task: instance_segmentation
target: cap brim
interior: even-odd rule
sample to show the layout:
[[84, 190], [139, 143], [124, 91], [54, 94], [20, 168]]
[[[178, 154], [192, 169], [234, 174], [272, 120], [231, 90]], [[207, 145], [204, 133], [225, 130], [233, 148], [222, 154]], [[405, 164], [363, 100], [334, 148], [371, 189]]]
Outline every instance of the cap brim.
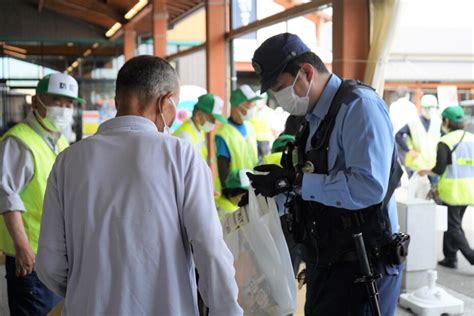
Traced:
[[265, 99], [261, 96], [255, 96], [255, 97], [249, 100], [250, 101], [255, 101]]
[[222, 115], [218, 114], [212, 114], [213, 117], [220, 122], [224, 124], [228, 123], [227, 122], [227, 119]]
[[278, 69], [265, 76], [266, 75], [262, 76], [260, 93], [262, 94], [268, 91], [270, 88], [276, 81], [278, 77], [283, 71], [286, 67], [288, 63], [285, 63]]
[[66, 95], [54, 93], [44, 92], [39, 94], [44, 94], [49, 95], [63, 97], [71, 99], [75, 101], [76, 101], [82, 105], [85, 104], [85, 100], [79, 97], [73, 97]]

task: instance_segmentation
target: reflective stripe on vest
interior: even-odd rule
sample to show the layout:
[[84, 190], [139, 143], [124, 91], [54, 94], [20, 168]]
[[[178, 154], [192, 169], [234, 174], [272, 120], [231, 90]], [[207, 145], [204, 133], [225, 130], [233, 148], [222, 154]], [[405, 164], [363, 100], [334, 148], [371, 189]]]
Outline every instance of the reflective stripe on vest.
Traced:
[[192, 141], [193, 145], [203, 158], [206, 162], [208, 155], [207, 143], [205, 138], [205, 134], [202, 130], [198, 133], [193, 123], [188, 119], [175, 131], [174, 135], [178, 137], [185, 133], [191, 136]]
[[[20, 194], [21, 199], [25, 205], [26, 212], [22, 213], [22, 218], [25, 231], [30, 245], [35, 253], [37, 253], [43, 202], [45, 192], [48, 178], [56, 158], [56, 154], [34, 130], [25, 123], [19, 123], [3, 135], [2, 140], [8, 137], [13, 137], [29, 149], [32, 155], [34, 166], [34, 174], [30, 182], [25, 186]], [[15, 255], [15, 249], [12, 240], [4, 222], [3, 216], [0, 216], [0, 250], [9, 255]], [[69, 146], [66, 140], [62, 135], [58, 141], [57, 145], [60, 152]]]
[[449, 147], [452, 152], [451, 156], [452, 160], [452, 164], [447, 166], [445, 171], [439, 180], [438, 186], [439, 196], [442, 201], [449, 205], [474, 205], [474, 135], [468, 132], [462, 130], [458, 130], [450, 133], [441, 138], [440, 142], [444, 143]]

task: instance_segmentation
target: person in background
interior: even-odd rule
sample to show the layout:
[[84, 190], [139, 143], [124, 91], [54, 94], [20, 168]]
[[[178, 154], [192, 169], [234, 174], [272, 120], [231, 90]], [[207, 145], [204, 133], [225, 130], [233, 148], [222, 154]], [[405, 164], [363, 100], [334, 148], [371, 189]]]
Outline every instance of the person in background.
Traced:
[[244, 85], [237, 89], [232, 91], [230, 100], [231, 108], [231, 113], [227, 124], [223, 124], [216, 130], [215, 139], [218, 173], [218, 179], [215, 190], [219, 193], [221, 189], [220, 184], [225, 184], [228, 174], [234, 170], [247, 169], [251, 170], [258, 164], [258, 155], [256, 134], [254, 128], [247, 122], [254, 117], [255, 109], [255, 101], [259, 98], [249, 86]]
[[224, 102], [221, 98], [210, 93], [199, 96], [197, 104], [193, 108], [192, 116], [187, 120], [175, 131], [174, 136], [187, 140], [197, 149], [206, 162], [208, 158], [208, 148], [206, 138], [206, 133], [213, 131], [216, 125], [216, 120], [223, 124], [227, 123], [226, 119], [222, 114]]
[[268, 107], [266, 104], [268, 97], [266, 93], [265, 93], [260, 96], [260, 98], [255, 100], [256, 105], [255, 110], [256, 111], [254, 117], [250, 121], [256, 133], [257, 144], [258, 150], [258, 155], [259, 161], [266, 155], [270, 153], [271, 149], [271, 145], [274, 139], [275, 139], [272, 128], [271, 123], [274, 118], [274, 110]]
[[430, 170], [421, 170], [417, 173], [423, 175], [439, 176], [438, 190], [439, 194], [439, 198], [448, 208], [448, 230], [444, 233], [443, 244], [443, 253], [445, 258], [437, 263], [448, 268], [457, 268], [457, 251], [459, 250], [472, 265], [474, 265], [474, 249], [471, 248], [462, 227], [462, 221], [466, 210], [469, 205], [474, 205], [474, 135], [464, 129], [464, 112], [461, 106], [454, 106], [446, 108], [442, 113], [443, 127], [446, 133], [440, 140], [437, 150], [436, 163], [435, 167]]
[[[395, 138], [399, 152], [401, 157], [404, 157], [404, 163], [408, 171], [409, 175], [419, 170], [429, 168], [434, 165], [436, 153], [436, 145], [439, 140], [441, 129], [441, 122], [437, 111], [438, 105], [437, 99], [434, 95], [426, 94], [421, 97], [421, 114], [418, 121], [408, 123], [404, 126], [396, 133]], [[434, 185], [437, 181], [436, 177], [430, 177], [430, 182]]]
[[195, 265], [199, 274], [199, 290], [212, 315], [242, 316], [243, 312], [237, 302], [238, 289], [234, 277], [233, 258], [223, 239], [222, 229], [215, 208], [210, 169], [191, 144], [170, 135], [170, 127], [175, 119], [180, 89], [177, 73], [167, 61], [158, 57], [142, 55], [128, 60], [119, 71], [116, 82], [117, 117], [103, 123], [96, 134], [72, 146], [58, 157], [50, 175], [46, 192], [37, 260], [37, 274], [48, 288], [65, 299], [63, 314], [78, 315], [198, 315]]
[[40, 281], [36, 273], [36, 259], [44, 194], [46, 189], [47, 179], [57, 155], [69, 145], [64, 135], [72, 131], [74, 103], [84, 103], [84, 100], [78, 97], [78, 83], [73, 77], [60, 73], [53, 73], [42, 78], [37, 84], [36, 93], [32, 98], [32, 110], [27, 116], [26, 120], [16, 125], [4, 134], [0, 143], [0, 213], [4, 216], [0, 216], [0, 249], [6, 256], [6, 273], [8, 300], [11, 315], [45, 315], [59, 302], [59, 298]]
[[[249, 180], [246, 174], [249, 170], [243, 169], [238, 170], [234, 170], [230, 172], [226, 179], [224, 186], [225, 187], [222, 191], [222, 195], [216, 197], [215, 201], [219, 216], [221, 219], [226, 213], [231, 213], [239, 209], [240, 206], [247, 204], [248, 199], [247, 195], [250, 184]], [[245, 201], [240, 201], [244, 198], [245, 196]]]

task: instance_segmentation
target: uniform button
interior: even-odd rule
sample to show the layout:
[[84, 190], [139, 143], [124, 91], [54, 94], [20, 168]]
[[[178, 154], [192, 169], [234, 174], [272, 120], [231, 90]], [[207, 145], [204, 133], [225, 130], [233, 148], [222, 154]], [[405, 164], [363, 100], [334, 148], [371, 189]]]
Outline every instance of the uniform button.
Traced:
[[315, 199], [315, 196], [313, 195], [309, 196], [312, 198], [310, 199]]
[[341, 206], [341, 202], [337, 201], [336, 204], [337, 206]]

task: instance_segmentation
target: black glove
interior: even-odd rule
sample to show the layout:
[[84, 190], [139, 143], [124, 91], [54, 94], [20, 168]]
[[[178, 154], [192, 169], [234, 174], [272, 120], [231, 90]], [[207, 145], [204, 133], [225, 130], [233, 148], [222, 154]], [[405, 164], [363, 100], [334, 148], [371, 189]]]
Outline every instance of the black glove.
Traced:
[[273, 164], [256, 166], [253, 170], [261, 172], [269, 172], [265, 175], [257, 175], [250, 173], [246, 173], [252, 183], [252, 185], [255, 189], [255, 194], [260, 194], [266, 197], [272, 197], [278, 194], [291, 191], [293, 189], [293, 185], [295, 181], [295, 173], [293, 172]]
[[238, 204], [239, 207], [241, 207], [245, 206], [249, 204], [249, 193], [248, 192], [244, 194], [246, 195], [243, 195]]

